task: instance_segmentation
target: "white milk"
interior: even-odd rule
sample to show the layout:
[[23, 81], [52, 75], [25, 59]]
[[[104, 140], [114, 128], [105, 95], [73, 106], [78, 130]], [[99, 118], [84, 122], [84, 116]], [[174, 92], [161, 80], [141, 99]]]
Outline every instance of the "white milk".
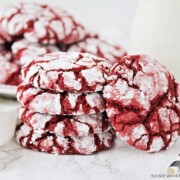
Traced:
[[175, 77], [180, 84], [180, 0], [140, 0], [132, 31], [131, 41], [129, 54], [137, 54], [141, 53], [150, 55], [150, 56], [155, 58], [165, 65]]
[[2, 146], [8, 142], [13, 136], [15, 131], [15, 129], [17, 122], [17, 115], [19, 106], [20, 106], [18, 102], [5, 99], [0, 99], [0, 146]]

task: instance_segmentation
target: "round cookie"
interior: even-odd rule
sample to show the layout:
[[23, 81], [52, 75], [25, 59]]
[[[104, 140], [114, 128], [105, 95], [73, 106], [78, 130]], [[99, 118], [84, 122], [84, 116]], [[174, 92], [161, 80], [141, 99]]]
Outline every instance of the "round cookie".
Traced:
[[22, 76], [24, 81], [33, 84], [33, 86], [45, 89], [49, 89], [55, 91], [62, 92], [66, 91], [73, 92], [93, 92], [102, 91], [106, 81], [111, 64], [104, 59], [85, 53], [71, 52], [67, 53], [63, 52], [59, 52], [55, 53], [52, 53], [37, 57], [32, 60], [31, 63], [25, 65], [22, 70]]
[[0, 61], [0, 84], [14, 85], [18, 85], [22, 82], [20, 74], [20, 66], [19, 66], [16, 64], [9, 62], [4, 61]]
[[92, 114], [102, 112], [105, 110], [105, 103], [103, 97], [98, 93], [71, 93], [69, 92], [59, 93], [47, 90], [46, 90], [35, 88], [30, 84], [23, 83], [18, 87], [17, 92], [17, 99], [21, 102], [22, 106], [32, 110], [32, 111], [41, 113], [45, 114], [58, 115], [73, 115], [88, 114]]
[[112, 125], [119, 136], [130, 145], [142, 150], [151, 152], [155, 152], [169, 148], [177, 141], [180, 119], [175, 109], [175, 101], [176, 97], [175, 92], [175, 85], [174, 78], [169, 73], [166, 68], [157, 61], [145, 55], [137, 55], [135, 56], [127, 56], [121, 59], [119, 63], [115, 64], [111, 71], [107, 85], [104, 89], [103, 95], [107, 103], [106, 109]]
[[32, 57], [40, 55], [44, 55], [48, 53], [55, 52], [59, 51], [59, 48], [57, 46], [53, 45], [45, 45], [34, 43], [32, 43], [26, 40], [27, 39], [23, 39], [18, 41], [17, 41], [12, 44], [12, 51], [14, 59], [17, 63], [23, 66], [24, 65], [32, 60]]
[[85, 31], [84, 27], [80, 24], [68, 13], [57, 6], [52, 6], [44, 4], [31, 3], [25, 2], [27, 3], [17, 3], [8, 7], [3, 9], [0, 14], [0, 24], [5, 32], [9, 33], [13, 37], [19, 36], [25, 38], [30, 42], [46, 44], [53, 44], [60, 43], [67, 44], [75, 42], [81, 40], [85, 37]]
[[111, 63], [113, 64], [117, 62], [124, 56], [127, 54], [125, 50], [121, 47], [116, 45], [113, 45], [105, 41], [95, 37], [88, 37], [82, 41], [69, 45], [66, 50], [68, 52], [77, 52], [86, 53], [86, 52], [102, 58], [106, 59]]
[[5, 47], [4, 45], [0, 45], [0, 61], [7, 61], [5, 62], [9, 61], [7, 62], [12, 62], [13, 60], [12, 52]]
[[71, 115], [64, 116], [62, 115], [58, 115], [54, 116], [50, 115], [37, 113], [23, 107], [21, 107], [19, 111], [19, 119], [24, 123], [30, 127], [34, 129], [39, 131], [46, 132], [48, 131], [57, 135], [62, 136], [72, 136], [70, 137], [79, 136], [86, 136], [90, 135], [97, 134], [109, 131], [111, 128], [111, 126], [105, 113], [101, 113], [86, 115], [79, 115], [75, 116]]
[[90, 154], [107, 149], [111, 147], [112, 147], [115, 137], [114, 132], [111, 130], [107, 132], [99, 134], [91, 135], [92, 136], [78, 137], [64, 137], [55, 135], [48, 132], [44, 133], [43, 134], [36, 131], [24, 124], [21, 124], [17, 129], [16, 134], [16, 138], [17, 142], [23, 146], [23, 147], [37, 151], [45, 152], [55, 154]]

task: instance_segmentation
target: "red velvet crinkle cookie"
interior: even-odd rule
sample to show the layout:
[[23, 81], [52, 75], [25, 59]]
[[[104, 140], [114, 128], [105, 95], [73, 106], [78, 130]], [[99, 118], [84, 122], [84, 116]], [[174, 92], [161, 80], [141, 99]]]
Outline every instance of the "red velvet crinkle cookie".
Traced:
[[7, 62], [12, 62], [13, 60], [12, 52], [10, 50], [6, 49], [6, 47], [2, 45], [0, 45], [0, 61], [7, 61], [5, 62], [9, 61]]
[[44, 44], [53, 44], [60, 43], [67, 44], [75, 42], [81, 40], [85, 37], [85, 32], [84, 27], [80, 24], [68, 13], [60, 8], [61, 7], [40, 4], [34, 3], [17, 3], [2, 10], [0, 14], [0, 23], [2, 26], [3, 30], [12, 36], [24, 36], [28, 41], [36, 43], [38, 42]]
[[101, 113], [86, 115], [75, 115], [77, 116], [69, 115], [53, 115], [55, 116], [50, 115], [37, 113], [28, 109], [21, 107], [19, 111], [19, 119], [24, 123], [30, 127], [37, 130], [44, 132], [48, 131], [61, 136], [86, 136], [94, 134], [98, 134], [104, 132], [106, 132], [111, 129], [111, 126], [105, 113]]
[[120, 63], [115, 64], [111, 71], [111, 75], [108, 79], [108, 85], [104, 89], [103, 93], [107, 103], [107, 113], [110, 118], [110, 120], [118, 135], [127, 143], [139, 149], [151, 152], [156, 152], [170, 148], [175, 142], [178, 136], [178, 132], [180, 120], [175, 107], [175, 99], [176, 101], [175, 88], [176, 84], [173, 78], [164, 66], [163, 66], [157, 61], [145, 55], [137, 55], [135, 56], [127, 56], [121, 59]]
[[87, 37], [85, 40], [78, 42], [68, 46], [66, 50], [68, 52], [79, 52], [86, 53], [86, 52], [102, 58], [104, 58], [106, 59], [113, 64], [116, 62], [118, 62], [121, 58], [127, 54], [126, 52], [122, 47], [113, 45], [105, 41], [95, 37]]
[[47, 90], [46, 90], [35, 88], [30, 84], [23, 83], [18, 87], [17, 92], [17, 99], [21, 102], [22, 106], [23, 106], [33, 111], [46, 114], [57, 115], [64, 115], [62, 114], [71, 115], [90, 114], [102, 112], [105, 110], [105, 103], [103, 97], [98, 93], [71, 93], [69, 92], [59, 93]]
[[115, 138], [114, 131], [110, 130], [110, 131], [99, 134], [91, 135], [92, 136], [76, 137], [71, 137], [65, 136], [67, 137], [58, 136], [49, 132], [43, 133], [36, 131], [24, 124], [21, 124], [17, 129], [16, 135], [16, 139], [18, 143], [22, 145], [23, 147], [37, 151], [45, 152], [49, 153], [58, 154], [90, 154], [110, 148], [113, 144]]
[[73, 92], [93, 92], [102, 91], [103, 87], [106, 82], [106, 80], [111, 64], [104, 59], [85, 53], [86, 54], [74, 52], [65, 53], [63, 52], [58, 52], [56, 53], [51, 53], [43, 56], [39, 56], [33, 60], [30, 63], [23, 67], [22, 72], [23, 80], [34, 85], [32, 86], [46, 89], [50, 89], [54, 91], [62, 92], [66, 91]]
[[20, 70], [21, 70], [19, 66], [16, 64], [15, 64], [8, 62], [4, 61], [0, 61], [0, 84], [14, 85], [18, 85], [22, 82], [20, 74]]
[[32, 59], [32, 57], [40, 55], [46, 55], [44, 54], [60, 51], [60, 50], [57, 46], [53, 45], [45, 45], [34, 43], [32, 43], [26, 40], [27, 39], [23, 39], [18, 41], [17, 41], [13, 43], [11, 49], [12, 47], [12, 51], [14, 58], [14, 60], [21, 65], [23, 65], [30, 62]]

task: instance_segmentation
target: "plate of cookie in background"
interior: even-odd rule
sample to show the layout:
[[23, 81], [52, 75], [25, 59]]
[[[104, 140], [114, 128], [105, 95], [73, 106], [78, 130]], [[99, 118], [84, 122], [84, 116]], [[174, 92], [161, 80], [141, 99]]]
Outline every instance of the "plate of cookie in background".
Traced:
[[[22, 81], [21, 70], [23, 66], [31, 60], [32, 60], [32, 56], [37, 56], [59, 51], [70, 52], [74, 51], [81, 52], [87, 52], [100, 57], [109, 59], [113, 63], [115, 62], [125, 55], [126, 55], [126, 51], [118, 45], [114, 45], [110, 44], [106, 41], [101, 39], [97, 34], [92, 34], [81, 24], [72, 16], [67, 12], [58, 7], [45, 6], [40, 4], [32, 3], [18, 3], [2, 9], [0, 20], [0, 94], [5, 96], [16, 97], [16, 91], [17, 87]], [[64, 24], [65, 29], [58, 28], [63, 26], [61, 25]], [[41, 18], [43, 18], [45, 23], [42, 23]], [[18, 11], [22, 8], [22, 12]], [[39, 31], [39, 29], [43, 30], [45, 31]]]

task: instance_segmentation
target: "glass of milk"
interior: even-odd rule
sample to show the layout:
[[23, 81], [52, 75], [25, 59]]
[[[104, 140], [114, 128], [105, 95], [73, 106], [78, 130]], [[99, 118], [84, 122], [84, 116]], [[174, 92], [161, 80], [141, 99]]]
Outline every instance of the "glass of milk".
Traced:
[[[14, 135], [15, 130], [17, 122], [17, 115], [19, 106], [20, 106], [18, 102], [6, 99], [1, 99], [0, 97], [0, 147], [2, 147], [4, 145], [9, 142]], [[7, 166], [6, 165], [3, 161], [3, 159], [7, 158], [9, 154], [1, 150], [1, 148], [0, 149], [0, 170], [5, 169], [3, 168]], [[1, 163], [2, 160], [3, 163]]]
[[132, 30], [130, 48], [129, 54], [147, 54], [154, 58], [158, 60], [169, 69], [171, 73], [175, 76], [176, 80], [180, 83], [180, 0], [172, 0], [174, 1], [166, 0], [140, 0], [134, 22]]

